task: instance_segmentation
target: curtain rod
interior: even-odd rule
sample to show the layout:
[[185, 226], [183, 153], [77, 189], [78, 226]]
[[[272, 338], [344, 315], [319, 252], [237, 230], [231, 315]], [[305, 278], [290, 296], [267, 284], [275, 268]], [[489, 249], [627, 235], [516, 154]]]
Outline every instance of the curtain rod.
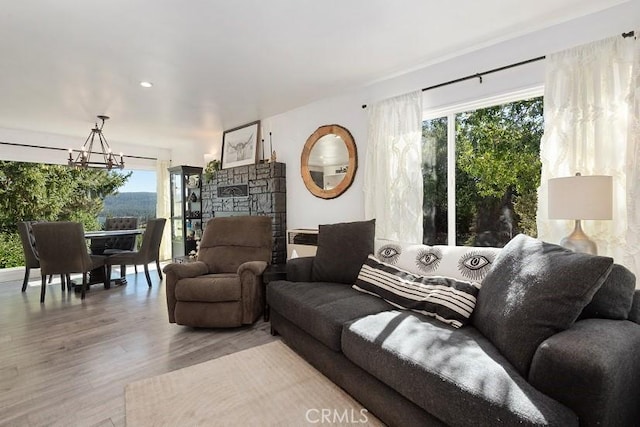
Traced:
[[[68, 152], [68, 149], [62, 148], [36, 145], [17, 143], [8, 142], [0, 141], [0, 145], [4, 145], [21, 147], [42, 149], [62, 151]], [[138, 156], [130, 155], [123, 155], [123, 157], [127, 158], [149, 160], [158, 160], [157, 158], [151, 157]], [[91, 152], [91, 154], [101, 154], [103, 153], [97, 152]], [[79, 152], [80, 151], [75, 149], [71, 151]]]
[[[423, 88], [420, 90], [423, 92], [442, 87], [472, 79], [479, 79], [479, 83], [483, 83], [483, 76], [517, 67], [542, 60], [546, 58], [545, 56], [541, 56], [523, 61], [492, 69], [482, 72], [470, 75]], [[634, 31], [629, 31], [629, 32], [621, 34], [623, 38], [635, 37]], [[362, 108], [364, 109], [368, 106], [363, 103]]]
[[483, 83], [483, 76], [513, 68], [517, 67], [542, 60], [544, 60], [545, 56], [538, 57], [523, 61], [492, 69], [482, 72], [456, 79], [452, 80], [442, 83], [430, 86], [422, 89], [422, 92], [428, 91], [434, 89], [453, 84], [468, 80], [477, 78], [479, 79], [479, 83]]

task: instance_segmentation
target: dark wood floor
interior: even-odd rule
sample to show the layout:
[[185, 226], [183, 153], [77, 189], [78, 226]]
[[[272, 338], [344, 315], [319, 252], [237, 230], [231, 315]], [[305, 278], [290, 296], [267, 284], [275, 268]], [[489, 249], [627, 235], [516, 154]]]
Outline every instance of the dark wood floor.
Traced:
[[125, 426], [124, 389], [128, 383], [186, 367], [275, 340], [269, 333], [269, 325], [261, 320], [253, 326], [226, 330], [204, 330], [169, 324], [167, 318], [164, 283], [160, 282], [156, 273], [152, 272], [153, 287], [149, 289], [142, 273], [127, 275], [128, 285], [107, 290], [95, 284], [82, 303], [77, 293], [62, 293], [59, 284], [48, 285], [45, 305], [39, 302], [39, 281], [35, 278], [25, 294], [20, 292], [21, 282], [0, 282], [0, 425], [23, 426]]

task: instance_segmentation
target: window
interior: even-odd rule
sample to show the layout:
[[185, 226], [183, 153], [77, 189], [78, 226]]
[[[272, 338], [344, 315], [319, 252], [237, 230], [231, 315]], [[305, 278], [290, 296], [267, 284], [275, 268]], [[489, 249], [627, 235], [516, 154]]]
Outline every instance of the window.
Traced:
[[118, 189], [118, 194], [107, 196], [104, 200], [104, 209], [99, 215], [98, 219], [101, 224], [105, 223], [107, 217], [116, 217], [133, 216], [138, 218], [139, 224], [142, 228], [148, 219], [152, 219], [156, 217], [156, 202], [157, 198], [156, 189], [157, 184], [155, 171], [141, 170], [123, 170], [122, 173], [132, 173], [127, 181], [122, 187]]
[[423, 167], [424, 189], [423, 216], [424, 240], [425, 244], [447, 244], [502, 247], [515, 235], [521, 233], [536, 236], [537, 187], [540, 181], [540, 141], [543, 131], [543, 97], [525, 98], [482, 108], [453, 110], [446, 114], [427, 119], [423, 123]]

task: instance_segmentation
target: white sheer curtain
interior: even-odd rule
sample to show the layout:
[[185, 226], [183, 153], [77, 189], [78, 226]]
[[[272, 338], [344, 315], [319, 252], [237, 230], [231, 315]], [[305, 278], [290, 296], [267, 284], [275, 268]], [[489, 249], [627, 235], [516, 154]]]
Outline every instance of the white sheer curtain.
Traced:
[[638, 162], [639, 114], [638, 100], [640, 67], [637, 40], [618, 36], [547, 56], [547, 67], [545, 80], [544, 111], [545, 130], [541, 145], [542, 174], [538, 197], [538, 238], [556, 243], [573, 230], [573, 221], [548, 220], [547, 181], [551, 178], [575, 175], [578, 171], [583, 175], [610, 175], [614, 177], [614, 209], [612, 221], [584, 221], [585, 232], [597, 242], [599, 254], [614, 257], [616, 262], [624, 264], [638, 274], [640, 270], [639, 234], [640, 214]]
[[157, 160], [156, 167], [157, 191], [157, 197], [156, 216], [159, 218], [165, 218], [167, 219], [160, 248], [160, 259], [163, 260], [171, 259], [171, 245], [170, 192], [169, 176], [168, 169], [171, 163], [166, 160]]
[[418, 91], [380, 102], [369, 106], [368, 146], [366, 154], [364, 184], [365, 214], [367, 219], [376, 218], [376, 237], [412, 243], [422, 243], [423, 233], [422, 205], [423, 201], [422, 160], [422, 91]]

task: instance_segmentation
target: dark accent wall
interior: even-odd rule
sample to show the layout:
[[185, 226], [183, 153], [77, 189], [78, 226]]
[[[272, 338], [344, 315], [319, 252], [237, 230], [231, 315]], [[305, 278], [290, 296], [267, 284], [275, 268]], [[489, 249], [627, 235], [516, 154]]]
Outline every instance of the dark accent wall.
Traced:
[[[246, 215], [259, 216], [269, 216], [272, 220], [274, 243], [272, 258], [272, 263], [279, 264], [286, 262], [286, 164], [275, 162], [230, 168], [218, 171], [214, 179], [210, 183], [204, 182], [202, 188], [203, 214], [203, 224], [213, 217]], [[248, 190], [248, 194], [244, 195], [244, 191], [245, 185]]]

